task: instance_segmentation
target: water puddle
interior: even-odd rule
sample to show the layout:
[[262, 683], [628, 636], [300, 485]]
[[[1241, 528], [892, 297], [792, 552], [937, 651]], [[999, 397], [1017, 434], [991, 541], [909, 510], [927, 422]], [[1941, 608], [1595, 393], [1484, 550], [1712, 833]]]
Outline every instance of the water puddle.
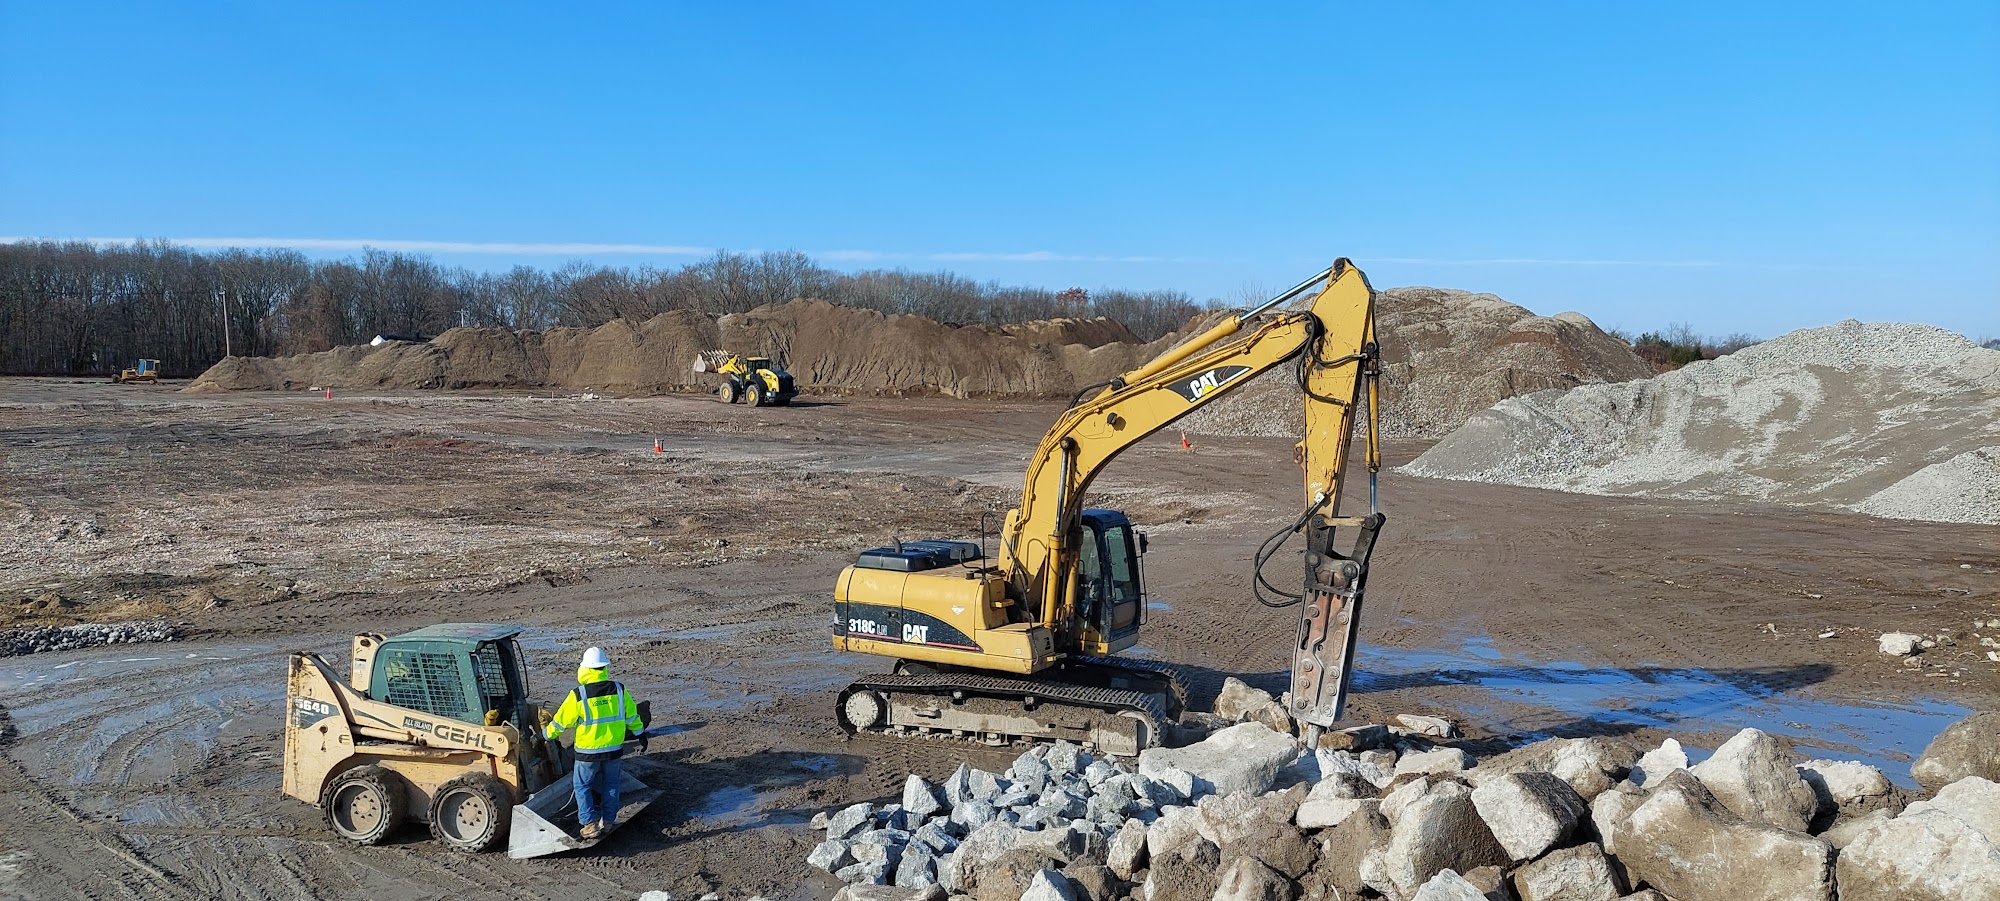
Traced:
[[1485, 635], [1469, 637], [1460, 650], [1360, 648], [1353, 684], [1357, 693], [1404, 691], [1453, 707], [1491, 732], [1532, 740], [1559, 735], [1617, 734], [1647, 727], [1673, 732], [1687, 743], [1692, 735], [1722, 736], [1748, 726], [1788, 738], [1805, 754], [1867, 763], [1881, 768], [1892, 780], [1909, 786], [1909, 762], [1946, 726], [1970, 712], [1965, 707], [1924, 697], [1893, 703], [1818, 697], [1809, 688], [1831, 673], [1830, 664], [1732, 669], [1713, 669], [1643, 666], [1628, 668], [1593, 667], [1570, 661], [1539, 662], [1506, 659]]
[[779, 809], [776, 795], [780, 790], [834, 775], [840, 768], [841, 762], [831, 754], [788, 760], [783, 771], [752, 785], [729, 786], [710, 792], [687, 811], [688, 817], [701, 820], [713, 827], [735, 830], [775, 825], [796, 825], [806, 823], [814, 811], [802, 809]]

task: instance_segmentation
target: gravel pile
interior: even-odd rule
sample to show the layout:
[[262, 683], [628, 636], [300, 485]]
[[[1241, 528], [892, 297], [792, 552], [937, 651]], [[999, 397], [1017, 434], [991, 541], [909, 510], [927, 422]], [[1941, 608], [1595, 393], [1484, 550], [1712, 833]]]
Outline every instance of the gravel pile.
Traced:
[[1540, 487], [1604, 495], [1639, 495], [1699, 499], [1746, 498], [1823, 509], [1943, 522], [2000, 523], [2000, 467], [1994, 462], [2000, 441], [2000, 351], [1983, 349], [1956, 333], [1928, 325], [1848, 322], [1796, 331], [1728, 356], [1641, 381], [1542, 392], [1508, 400], [1472, 418], [1403, 470], [1413, 475]]
[[[1537, 391], [1644, 378], [1655, 372], [1629, 346], [1601, 331], [1590, 319], [1572, 311], [1545, 318], [1493, 295], [1424, 287], [1407, 287], [1384, 290], [1377, 297], [1377, 333], [1383, 355], [1383, 433], [1390, 437], [1441, 438], [1476, 413], [1504, 399]], [[1297, 437], [1303, 430], [1302, 398], [1292, 369], [1284, 366], [1186, 418], [1178, 425], [1195, 434]]]
[[85, 624], [57, 627], [38, 627], [0, 631], [0, 658], [43, 652], [71, 650], [110, 644], [130, 644], [173, 641], [182, 636], [181, 627], [160, 620], [106, 624]]

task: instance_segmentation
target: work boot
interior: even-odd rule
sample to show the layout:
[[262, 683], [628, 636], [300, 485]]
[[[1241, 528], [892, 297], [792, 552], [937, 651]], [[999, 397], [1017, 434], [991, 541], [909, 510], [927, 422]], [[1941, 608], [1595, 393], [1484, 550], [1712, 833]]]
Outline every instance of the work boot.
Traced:
[[594, 840], [600, 836], [604, 831], [601, 821], [596, 821], [585, 825], [581, 829], [581, 837], [586, 840]]

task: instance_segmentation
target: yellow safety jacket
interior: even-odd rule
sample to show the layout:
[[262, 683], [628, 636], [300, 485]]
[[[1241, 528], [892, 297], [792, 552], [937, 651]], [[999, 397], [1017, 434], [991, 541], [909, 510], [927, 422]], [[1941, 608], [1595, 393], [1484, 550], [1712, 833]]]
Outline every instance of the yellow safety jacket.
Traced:
[[602, 760], [619, 757], [628, 735], [638, 735], [644, 728], [638, 714], [637, 703], [620, 683], [610, 680], [604, 669], [578, 669], [578, 687], [569, 693], [545, 730], [546, 737], [554, 741], [564, 730], [575, 729], [574, 749], [577, 759]]

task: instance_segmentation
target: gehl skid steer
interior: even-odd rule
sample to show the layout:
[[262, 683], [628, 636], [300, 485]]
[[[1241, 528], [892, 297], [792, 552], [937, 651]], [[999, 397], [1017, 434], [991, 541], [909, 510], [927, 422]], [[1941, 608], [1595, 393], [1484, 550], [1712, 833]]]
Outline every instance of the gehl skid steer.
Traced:
[[[431, 834], [448, 849], [472, 853], [490, 850], [506, 839], [511, 858], [535, 857], [596, 844], [579, 837], [568, 750], [542, 739], [543, 711], [528, 701], [525, 665], [513, 626], [445, 623], [393, 637], [365, 633], [352, 638], [352, 670], [346, 682], [318, 655], [301, 651], [290, 658], [283, 793], [320, 807], [331, 829], [362, 846], [382, 843], [408, 818], [428, 823]], [[622, 805], [612, 829], [622, 826], [661, 794], [628, 774], [621, 784]], [[642, 702], [641, 721], [650, 721], [650, 708]]]

